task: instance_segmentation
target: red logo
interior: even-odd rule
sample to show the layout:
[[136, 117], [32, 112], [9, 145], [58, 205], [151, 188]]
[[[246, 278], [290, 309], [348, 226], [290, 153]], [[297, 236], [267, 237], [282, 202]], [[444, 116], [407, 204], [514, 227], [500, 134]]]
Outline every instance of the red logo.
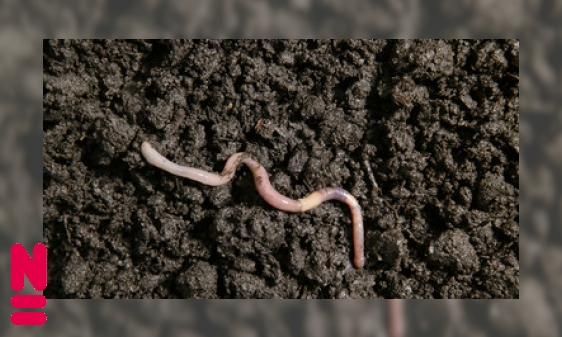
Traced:
[[[47, 287], [47, 248], [42, 244], [38, 243], [33, 248], [33, 258], [28, 254], [23, 245], [16, 243], [11, 248], [11, 288], [17, 292], [24, 290], [24, 276], [26, 276], [33, 287], [37, 292], [41, 292]], [[11, 299], [11, 303], [14, 308], [28, 308], [35, 309], [45, 307], [47, 300], [42, 294], [24, 294], [20, 295], [14, 295]], [[45, 312], [33, 311], [16, 311], [11, 316], [11, 320], [14, 325], [43, 325], [47, 319]]]

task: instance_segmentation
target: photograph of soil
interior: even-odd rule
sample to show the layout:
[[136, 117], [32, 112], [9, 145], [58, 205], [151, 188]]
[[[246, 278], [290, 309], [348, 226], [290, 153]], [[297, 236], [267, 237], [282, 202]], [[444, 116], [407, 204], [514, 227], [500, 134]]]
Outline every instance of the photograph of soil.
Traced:
[[[46, 298], [519, 298], [519, 41], [513, 40], [43, 40], [43, 230], [49, 258]], [[365, 265], [361, 270], [354, 266], [351, 218], [348, 206], [332, 200], [303, 213], [289, 213], [273, 208], [259, 196], [249, 168], [240, 166], [231, 182], [216, 188], [170, 174], [148, 164], [141, 153], [141, 144], [146, 141], [174, 163], [219, 173], [233, 153], [245, 152], [265, 168], [277, 192], [296, 200], [324, 187], [342, 187], [358, 200], [364, 219]]]

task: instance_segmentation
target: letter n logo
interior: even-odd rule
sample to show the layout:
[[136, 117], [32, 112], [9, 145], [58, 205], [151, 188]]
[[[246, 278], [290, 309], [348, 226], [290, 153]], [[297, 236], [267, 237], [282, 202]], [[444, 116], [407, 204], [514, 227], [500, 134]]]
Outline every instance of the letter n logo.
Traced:
[[[33, 249], [33, 257], [30, 257], [23, 245], [16, 243], [11, 248], [11, 289], [17, 292], [24, 290], [24, 276], [26, 276], [33, 287], [37, 292], [41, 292], [47, 287], [47, 248], [42, 244], [36, 244]], [[47, 319], [45, 312], [33, 311], [18, 311], [11, 314], [11, 320], [14, 325], [43, 325]], [[33, 308], [31, 309], [43, 308], [46, 304], [46, 298], [41, 294], [23, 294], [21, 295], [14, 295], [11, 299], [11, 305], [15, 308]]]

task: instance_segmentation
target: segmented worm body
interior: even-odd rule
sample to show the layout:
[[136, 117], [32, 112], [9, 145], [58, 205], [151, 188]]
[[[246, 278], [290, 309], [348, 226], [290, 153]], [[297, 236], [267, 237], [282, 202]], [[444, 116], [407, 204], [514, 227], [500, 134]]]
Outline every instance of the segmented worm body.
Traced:
[[264, 167], [244, 153], [233, 154], [227, 161], [222, 173], [218, 174], [190, 167], [183, 166], [173, 163], [164, 157], [147, 142], [142, 143], [142, 153], [148, 163], [172, 174], [194, 180], [206, 185], [215, 186], [223, 185], [231, 180], [240, 164], [245, 164], [252, 172], [257, 190], [264, 200], [273, 207], [289, 212], [304, 212], [313, 208], [328, 200], [336, 200], [346, 203], [349, 207], [351, 212], [354, 249], [354, 265], [361, 270], [364, 264], [364, 235], [362, 214], [361, 209], [356, 199], [344, 189], [331, 187], [318, 190], [301, 199], [296, 200], [286, 197], [275, 190], [270, 182], [267, 172]]

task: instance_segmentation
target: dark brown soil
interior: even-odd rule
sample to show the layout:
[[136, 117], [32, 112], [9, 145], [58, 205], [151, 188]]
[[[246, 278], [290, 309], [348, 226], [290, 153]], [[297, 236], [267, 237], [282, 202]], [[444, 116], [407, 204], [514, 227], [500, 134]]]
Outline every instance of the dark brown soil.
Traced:
[[[46, 40], [44, 44], [43, 203], [44, 238], [50, 252], [47, 298], [519, 298], [519, 41], [393, 41], [74, 41]], [[272, 208], [257, 195], [250, 172], [241, 167], [232, 182], [220, 187], [210, 187], [171, 175], [147, 164], [139, 152], [142, 141], [151, 141], [163, 155], [181, 164], [220, 172], [228, 156], [244, 150], [268, 169], [273, 184], [281, 193], [296, 199], [324, 186], [341, 186], [357, 197], [365, 216], [366, 264], [363, 270], [353, 268], [350, 213], [346, 205], [331, 201], [303, 214], [290, 214]]]

